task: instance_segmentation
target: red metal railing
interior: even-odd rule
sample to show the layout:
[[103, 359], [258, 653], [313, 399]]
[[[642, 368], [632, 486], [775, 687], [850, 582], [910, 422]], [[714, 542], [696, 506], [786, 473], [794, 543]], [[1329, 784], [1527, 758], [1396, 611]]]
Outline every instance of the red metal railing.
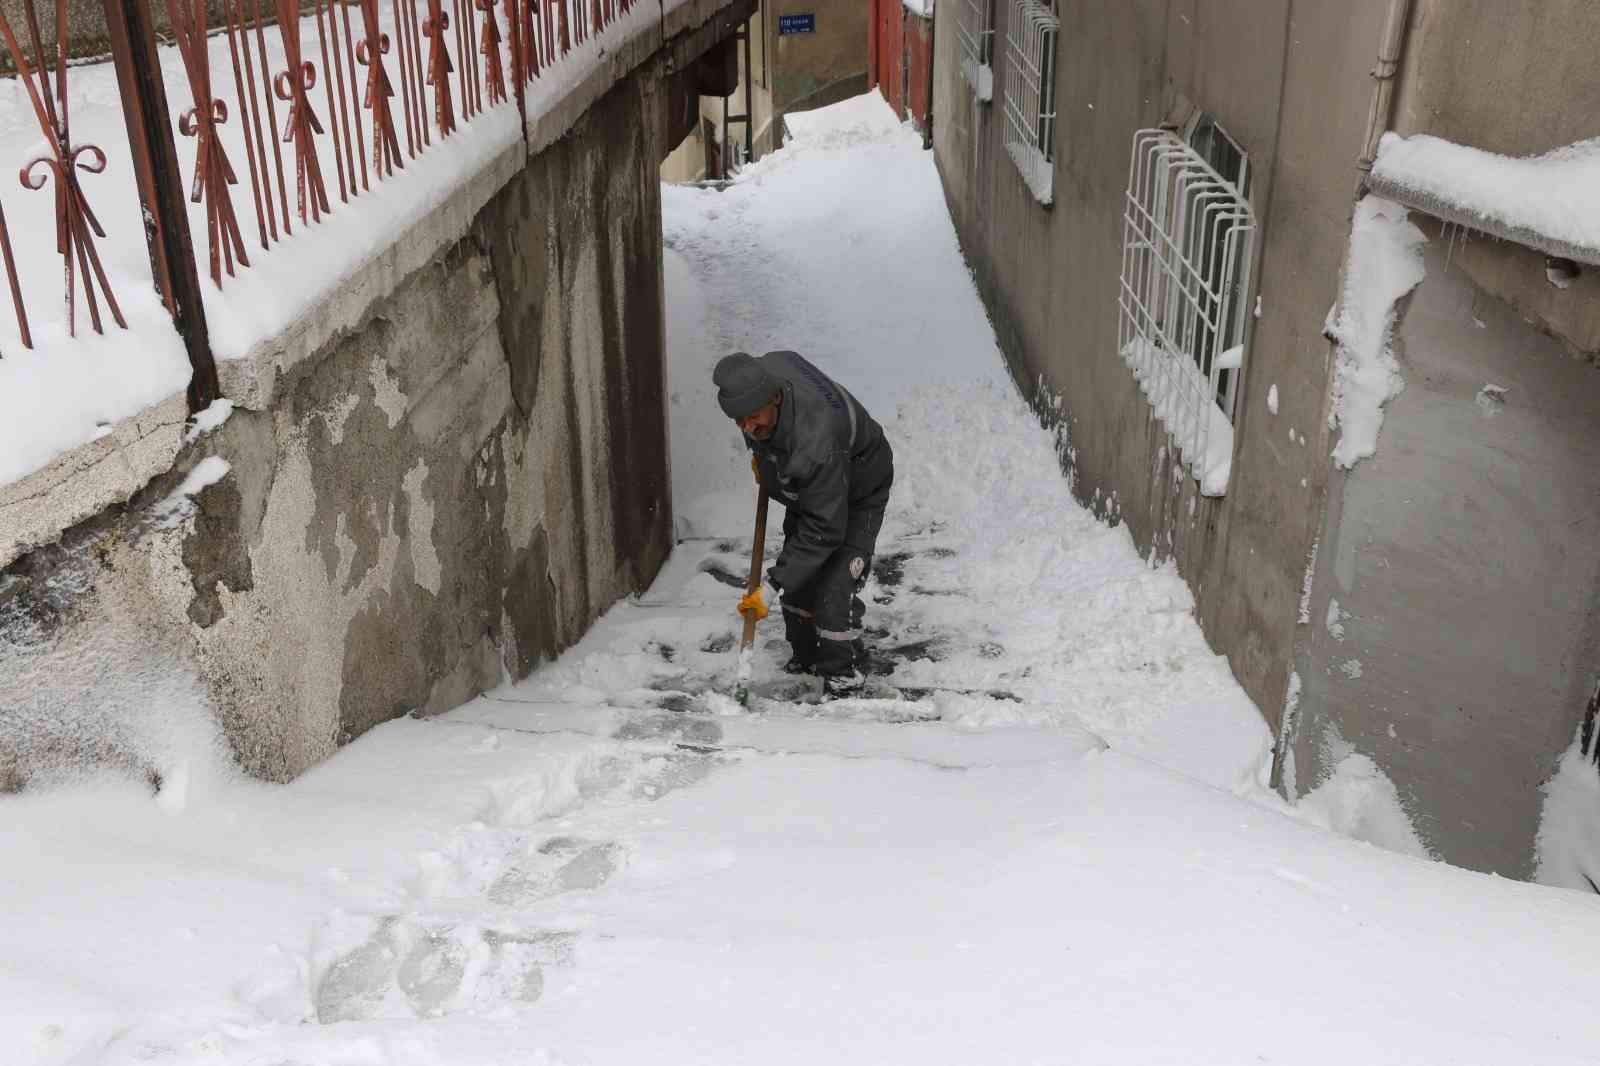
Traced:
[[[234, 197], [247, 191], [256, 224], [251, 235], [264, 253], [292, 235], [295, 223], [312, 227], [337, 217], [337, 207], [372, 191], [374, 182], [402, 180], [407, 161], [447, 143], [459, 125], [514, 101], [526, 130], [526, 88], [550, 65], [633, 9], [633, 0], [223, 0], [221, 26], [210, 26], [207, 0], [163, 0], [181, 62], [182, 84], [170, 88], [193, 103], [176, 118], [169, 113], [146, 0], [104, 0], [112, 30], [113, 51], [157, 289], [187, 339], [192, 361], [214, 382], [201, 305], [198, 275], [184, 200], [203, 207], [208, 274], [214, 287], [253, 266]], [[86, 196], [86, 177], [105, 172], [107, 156], [98, 145], [73, 141], [70, 123], [68, 0], [53, 0], [55, 56], [42, 46], [35, 0], [22, 0], [27, 48], [1, 12], [0, 36], [28, 96], [48, 150], [22, 167], [21, 183], [34, 191], [53, 181], [57, 253], [63, 270], [66, 331], [74, 336], [80, 296], [96, 332], [103, 331], [102, 302], [118, 326], [127, 327], [96, 246], [106, 235]], [[19, 265], [0, 203], [0, 249], [22, 345], [34, 346]], [[196, 146], [192, 173], [177, 176], [172, 127]], [[191, 403], [208, 402], [215, 384], [191, 392]], [[339, 201], [332, 199], [325, 169], [330, 163]], [[31, 280], [40, 264], [23, 262]]]
[[[26, 23], [33, 55], [31, 64], [8, 19], [0, 13], [0, 33], [26, 91], [50, 154], [30, 160], [19, 172], [19, 180], [28, 189], [39, 190], [54, 177], [56, 245], [63, 262], [66, 313], [69, 335], [76, 334], [76, 276], [80, 276], [95, 332], [104, 332], [94, 288], [98, 285], [119, 327], [126, 324], [108, 283], [94, 240], [106, 235], [89, 205], [79, 179], [79, 171], [92, 174], [103, 173], [107, 161], [103, 150], [91, 144], [75, 145], [71, 142], [69, 117], [67, 0], [55, 0], [56, 87], [52, 90], [34, 2], [27, 0], [25, 7]], [[19, 327], [30, 347], [31, 339], [8, 233], [1, 233]]]

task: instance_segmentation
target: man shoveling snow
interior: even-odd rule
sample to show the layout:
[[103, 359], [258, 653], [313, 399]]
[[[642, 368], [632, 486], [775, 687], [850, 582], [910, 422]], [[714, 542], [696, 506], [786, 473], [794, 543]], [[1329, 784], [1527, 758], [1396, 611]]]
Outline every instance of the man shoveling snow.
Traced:
[[[786, 636], [793, 653], [784, 670], [791, 673], [820, 675], [827, 697], [849, 696], [863, 688], [865, 657], [861, 629], [865, 606], [858, 595], [866, 582], [894, 476], [892, 451], [881, 427], [852, 395], [795, 352], [775, 351], [758, 358], [739, 352], [720, 359], [713, 372], [719, 406], [737, 423], [749, 446], [758, 483], [785, 506], [783, 547], [766, 580], [780, 593]], [[759, 585], [742, 598], [737, 609], [746, 617], [764, 617], [768, 611]]]

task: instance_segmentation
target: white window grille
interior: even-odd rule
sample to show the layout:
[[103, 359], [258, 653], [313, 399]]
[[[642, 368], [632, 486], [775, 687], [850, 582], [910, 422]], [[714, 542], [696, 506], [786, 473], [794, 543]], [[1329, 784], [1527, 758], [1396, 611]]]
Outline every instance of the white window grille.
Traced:
[[989, 102], [993, 95], [993, 37], [994, 0], [957, 0], [959, 7], [959, 19], [957, 27], [961, 53], [961, 74], [979, 101]]
[[1053, 197], [1053, 166], [1055, 142], [1055, 59], [1059, 20], [1054, 10], [1055, 0], [1011, 0], [1006, 29], [1004, 108], [1006, 118], [1005, 147], [1031, 191], [1041, 204], [1051, 204]]
[[1230, 181], [1184, 140], [1167, 130], [1149, 129], [1135, 134], [1126, 203], [1119, 319], [1119, 349], [1204, 495], [1223, 495], [1231, 467], [1235, 395], [1244, 352], [1254, 235], [1254, 215], [1237, 181], [1244, 180], [1244, 156], [1238, 152], [1236, 181]]

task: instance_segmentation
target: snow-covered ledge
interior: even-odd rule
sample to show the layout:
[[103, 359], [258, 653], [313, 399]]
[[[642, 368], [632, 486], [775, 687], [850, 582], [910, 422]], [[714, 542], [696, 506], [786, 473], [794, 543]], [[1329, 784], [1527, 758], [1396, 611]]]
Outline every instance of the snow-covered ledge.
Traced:
[[1600, 266], [1600, 138], [1583, 141], [1534, 157], [1507, 157], [1426, 135], [1403, 137], [1389, 132], [1383, 136], [1368, 185], [1378, 195], [1427, 214], [1560, 257]]
[[[283, 372], [325, 350], [330, 340], [359, 326], [372, 307], [389, 295], [409, 276], [466, 235], [476, 215], [526, 164], [529, 153], [536, 154], [568, 133], [591, 105], [680, 34], [700, 28], [730, 4], [733, 0], [672, 0], [661, 6], [642, 4], [601, 41], [598, 56], [541, 99], [530, 93], [526, 143], [514, 134], [410, 225], [397, 229], [392, 241], [298, 311], [288, 328], [255, 343], [236, 359], [223, 350], [218, 365], [223, 394], [241, 408], [264, 410], [272, 404]], [[0, 569], [33, 548], [53, 541], [72, 526], [131, 497], [174, 464], [183, 445], [187, 418], [185, 394], [180, 390], [141, 410], [106, 425], [95, 439], [61, 453], [45, 466], [0, 487]], [[474, 125], [508, 115], [515, 132], [515, 112], [506, 107], [482, 115]]]
[[0, 568], [4, 568], [31, 547], [55, 540], [62, 531], [112, 505], [126, 501], [153, 478], [171, 468], [183, 442], [187, 412], [186, 396], [181, 392], [113, 425], [101, 438], [73, 449], [26, 477], [0, 487]]

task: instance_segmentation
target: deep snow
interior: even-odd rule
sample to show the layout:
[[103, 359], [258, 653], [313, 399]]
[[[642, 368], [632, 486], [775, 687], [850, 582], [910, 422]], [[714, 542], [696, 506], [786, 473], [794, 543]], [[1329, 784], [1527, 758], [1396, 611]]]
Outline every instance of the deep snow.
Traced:
[[[1057, 470], [1057, 440], [1039, 428], [1008, 383], [949, 225], [930, 156], [869, 96], [809, 117], [797, 139], [725, 191], [666, 189], [672, 454], [681, 543], [649, 594], [614, 608], [577, 647], [529, 679], [439, 718], [382, 725], [288, 787], [240, 781], [192, 743], [155, 799], [139, 781], [98, 780], [0, 799], [0, 1061], [9, 1065], [406, 1066], [549, 1063], [1592, 1063], [1600, 1025], [1584, 1006], [1600, 965], [1600, 906], [1593, 897], [1474, 874], [1345, 839], [1320, 826], [1345, 819], [1397, 833], [1397, 796], [1355, 762], [1295, 811], [1259, 787], [1269, 745], [1264, 724], [1201, 637], [1181, 578], [1138, 559], [1125, 530], [1097, 522], [1071, 499]], [[738, 708], [674, 695], [732, 679], [735, 591], [714, 574], [741, 569], [754, 493], [735, 432], [710, 403], [708, 366], [727, 348], [797, 347], [854, 388], [892, 435], [900, 469], [867, 620], [900, 655], [894, 680], [980, 690], [913, 701]], [[146, 716], [169, 723], [201, 709], [175, 683]], [[783, 650], [769, 619], [757, 648], [757, 677], [770, 677]]]

